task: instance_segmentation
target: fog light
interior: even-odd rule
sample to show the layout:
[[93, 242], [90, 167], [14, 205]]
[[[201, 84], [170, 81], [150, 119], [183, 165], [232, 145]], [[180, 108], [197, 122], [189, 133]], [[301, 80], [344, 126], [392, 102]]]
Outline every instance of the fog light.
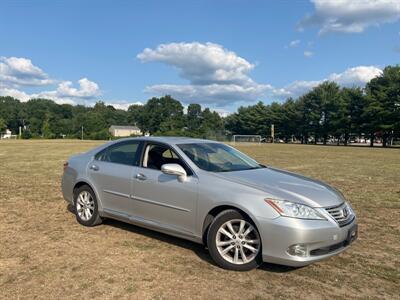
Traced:
[[289, 254], [293, 256], [306, 257], [308, 256], [307, 246], [302, 244], [296, 244], [291, 246], [290, 246], [287, 251]]

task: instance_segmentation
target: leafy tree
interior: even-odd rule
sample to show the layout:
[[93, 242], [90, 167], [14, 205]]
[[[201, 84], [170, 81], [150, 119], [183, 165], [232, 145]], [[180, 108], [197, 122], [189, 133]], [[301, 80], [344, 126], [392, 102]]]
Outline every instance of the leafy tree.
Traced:
[[203, 138], [217, 138], [217, 136], [221, 135], [221, 131], [224, 129], [223, 122], [221, 118], [218, 113], [214, 111], [212, 113], [209, 108], [205, 108], [201, 113], [200, 115], [201, 119], [201, 124], [199, 130], [199, 136]]
[[[178, 101], [167, 95], [163, 97], [158, 98], [154, 97], [149, 100], [140, 111], [141, 116], [139, 118], [139, 127], [142, 131], [151, 133], [151, 135], [156, 134], [176, 133], [183, 129], [184, 125], [183, 110], [182, 104]], [[135, 110], [138, 112], [138, 108], [136, 106]]]
[[301, 112], [299, 102], [296, 102], [293, 98], [289, 98], [281, 105], [280, 121], [277, 125], [281, 133], [281, 137], [287, 142], [291, 140], [294, 137], [301, 137]]
[[49, 119], [45, 119], [45, 121], [43, 123], [41, 131], [43, 136], [43, 137], [48, 138], [53, 138], [54, 136], [54, 135], [51, 130], [50, 128], [50, 124], [48, 120]]
[[129, 124], [135, 125], [140, 128], [140, 130], [145, 134], [147, 130], [146, 121], [144, 117], [144, 106], [135, 104], [130, 106], [129, 105], [127, 119]]
[[246, 107], [240, 107], [237, 112], [227, 117], [226, 122], [226, 127], [234, 134], [255, 134], [264, 136], [268, 134], [269, 130], [268, 129], [269, 127], [267, 123], [268, 115], [267, 107], [261, 102], [259, 102], [255, 105]]
[[371, 146], [373, 146], [373, 142], [376, 132], [379, 132], [382, 137], [383, 146], [386, 147], [388, 139], [396, 133], [398, 134], [400, 125], [400, 66], [388, 66], [383, 71], [382, 75], [371, 80], [366, 86], [366, 93], [367, 105], [364, 116], [365, 116], [367, 120], [365, 126], [369, 131], [371, 138]]
[[319, 119], [315, 124], [317, 136], [322, 136], [324, 145], [326, 145], [329, 134], [335, 132], [335, 126], [336, 122], [333, 120], [341, 118], [336, 114], [339, 114], [340, 98], [339, 96], [340, 88], [335, 82], [326, 81], [319, 85], [313, 89], [313, 93], [314, 97], [312, 97], [316, 109], [314, 113]]
[[32, 134], [28, 128], [27, 130], [25, 130], [23, 131], [21, 136], [23, 140], [24, 139], [28, 139], [32, 138]]
[[0, 132], [4, 131], [7, 127], [6, 123], [4, 119], [0, 117]]
[[17, 132], [21, 122], [20, 123], [19, 116], [19, 112], [21, 109], [21, 104], [18, 100], [11, 97], [0, 97], [0, 116], [5, 122], [8, 128], [13, 132]]
[[314, 142], [316, 143], [318, 138], [320, 117], [321, 117], [320, 107], [318, 102], [316, 99], [316, 95], [313, 89], [299, 98], [300, 123], [301, 123], [300, 129], [301, 135], [301, 143], [307, 144], [309, 140], [310, 136], [314, 136]]
[[335, 133], [338, 135], [343, 136], [344, 140], [344, 144], [347, 145], [350, 133], [361, 135], [364, 122], [363, 113], [365, 109], [366, 103], [365, 97], [361, 88], [355, 87], [353, 88], [343, 88], [340, 93], [340, 106], [337, 115], [336, 115], [334, 127], [335, 127]]
[[190, 132], [195, 133], [199, 131], [203, 119], [201, 106], [198, 104], [190, 104], [188, 107], [187, 111], [186, 122], [187, 130]]

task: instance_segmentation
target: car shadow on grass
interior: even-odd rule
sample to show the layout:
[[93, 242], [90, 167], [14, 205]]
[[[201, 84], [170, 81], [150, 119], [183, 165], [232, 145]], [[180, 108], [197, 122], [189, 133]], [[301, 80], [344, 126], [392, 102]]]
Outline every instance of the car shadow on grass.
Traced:
[[[179, 238], [166, 234], [152, 230], [141, 227], [128, 223], [112, 219], [104, 219], [103, 224], [145, 236], [149, 238], [156, 239], [159, 241], [190, 250], [194, 252], [200, 259], [214, 266], [219, 267], [212, 259], [206, 247], [203, 245], [187, 240]], [[293, 271], [299, 269], [299, 268], [280, 265], [269, 263], [263, 263], [258, 269], [268, 272], [275, 273], [285, 273]], [[68, 205], [67, 209], [70, 213], [74, 214], [74, 209], [72, 205]]]

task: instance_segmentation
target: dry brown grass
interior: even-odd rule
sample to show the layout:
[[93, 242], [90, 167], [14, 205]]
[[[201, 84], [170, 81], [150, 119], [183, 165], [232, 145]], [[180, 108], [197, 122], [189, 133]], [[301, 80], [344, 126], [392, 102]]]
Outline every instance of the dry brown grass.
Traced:
[[215, 266], [204, 248], [196, 244], [115, 221], [108, 221], [104, 224], [93, 228], [85, 228], [76, 222], [73, 214], [69, 212], [60, 192], [60, 180], [63, 162], [72, 154], [94, 147], [100, 142], [60, 141], [1, 141], [0, 149], [0, 298], [147, 298], [243, 298], [257, 299], [309, 297], [313, 299], [324, 298], [398, 298], [400, 293], [400, 150], [290, 145], [277, 145], [243, 146], [239, 148], [263, 163], [292, 170], [327, 182], [340, 189], [352, 203], [359, 217], [359, 240], [348, 251], [328, 260], [301, 269], [293, 269], [266, 264], [259, 269], [244, 273], [225, 271]]

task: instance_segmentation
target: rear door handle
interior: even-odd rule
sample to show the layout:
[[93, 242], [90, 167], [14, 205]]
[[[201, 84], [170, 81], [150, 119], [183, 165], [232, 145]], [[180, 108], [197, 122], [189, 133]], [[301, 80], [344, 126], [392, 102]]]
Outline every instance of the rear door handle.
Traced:
[[136, 174], [135, 178], [139, 180], [146, 180], [147, 178], [144, 174], [140, 173]]
[[99, 167], [97, 165], [93, 164], [88, 168], [94, 171], [98, 171], [99, 169]]

